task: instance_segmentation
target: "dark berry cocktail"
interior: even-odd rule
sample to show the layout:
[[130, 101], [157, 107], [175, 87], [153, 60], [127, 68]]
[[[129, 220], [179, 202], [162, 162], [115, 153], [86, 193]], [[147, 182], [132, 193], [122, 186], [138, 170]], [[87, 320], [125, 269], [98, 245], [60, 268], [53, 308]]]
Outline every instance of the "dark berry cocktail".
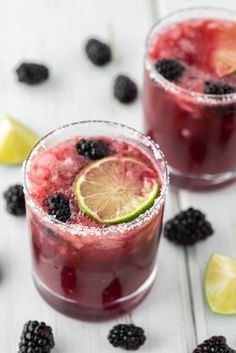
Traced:
[[210, 189], [235, 179], [236, 175], [236, 45], [235, 37], [236, 31], [236, 16], [229, 12], [218, 9], [197, 8], [178, 12], [167, 17], [156, 24], [149, 34], [145, 62], [144, 87], [144, 108], [146, 133], [158, 142], [164, 153], [170, 166], [171, 182], [177, 186], [195, 189]]
[[93, 320], [102, 320], [130, 310], [142, 300], [151, 288], [156, 272], [156, 258], [161, 232], [164, 203], [168, 181], [166, 166], [160, 151], [155, 143], [133, 129], [117, 124], [105, 122], [83, 122], [69, 125], [53, 132], [47, 136], [33, 149], [25, 167], [25, 187], [27, 210], [32, 246], [34, 273], [34, 281], [40, 293], [48, 303], [61, 312], [77, 318]]

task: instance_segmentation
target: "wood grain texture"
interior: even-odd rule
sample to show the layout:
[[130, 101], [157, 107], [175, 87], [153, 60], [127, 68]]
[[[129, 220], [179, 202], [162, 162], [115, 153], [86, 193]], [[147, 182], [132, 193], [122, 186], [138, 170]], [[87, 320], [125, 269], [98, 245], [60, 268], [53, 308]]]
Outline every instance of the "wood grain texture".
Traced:
[[[142, 114], [141, 99], [131, 106], [122, 106], [112, 98], [112, 82], [115, 76], [122, 72], [127, 73], [137, 81], [140, 88], [142, 84], [142, 66], [145, 36], [156, 15], [157, 8], [153, 0], [121, 0], [117, 1], [101, 0], [33, 0], [9, 0], [0, 2], [0, 90], [1, 94], [0, 111], [17, 117], [42, 135], [59, 126], [76, 120], [99, 119], [118, 121], [142, 129]], [[12, 217], [5, 212], [3, 200], [0, 196], [0, 267], [1, 271], [0, 290], [0, 326], [1, 336], [0, 353], [15, 353], [23, 323], [30, 319], [44, 320], [54, 328], [57, 346], [54, 353], [106, 353], [115, 351], [106, 340], [107, 333], [116, 321], [102, 324], [89, 324], [67, 318], [59, 314], [45, 304], [36, 291], [31, 280], [31, 269], [27, 230], [25, 220]], [[160, 250], [160, 261], [158, 278], [149, 297], [132, 315], [134, 322], [144, 327], [148, 337], [147, 342], [142, 350], [143, 353], [165, 352], [189, 353], [195, 345], [195, 338], [186, 255], [182, 249], [177, 249], [163, 239]], [[51, 69], [51, 80], [39, 87], [28, 87], [17, 83], [14, 73], [15, 66], [22, 60], [39, 60], [49, 65]], [[111, 42], [114, 53], [114, 60], [112, 64], [100, 69], [93, 66], [87, 61], [81, 48], [86, 38], [94, 34]], [[21, 181], [21, 167], [8, 168], [0, 167], [0, 194], [10, 185]], [[178, 198], [175, 192], [170, 192], [166, 209], [166, 219], [178, 211]], [[119, 322], [129, 322], [129, 316], [124, 316]]]

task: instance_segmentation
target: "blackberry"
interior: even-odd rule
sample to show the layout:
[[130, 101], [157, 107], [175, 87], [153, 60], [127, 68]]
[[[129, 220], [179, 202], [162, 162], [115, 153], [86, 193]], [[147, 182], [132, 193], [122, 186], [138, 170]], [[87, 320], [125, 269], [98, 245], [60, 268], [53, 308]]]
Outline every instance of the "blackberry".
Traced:
[[92, 141], [84, 139], [81, 139], [76, 145], [76, 149], [78, 154], [83, 155], [88, 157], [92, 146]]
[[176, 81], [181, 78], [185, 70], [185, 68], [182, 64], [175, 60], [171, 59], [161, 59], [157, 61], [155, 65], [156, 70], [166, 79], [170, 81]]
[[124, 75], [119, 75], [116, 79], [114, 83], [114, 96], [122, 103], [130, 103], [134, 101], [136, 99], [138, 91], [137, 88], [136, 84], [128, 77]]
[[102, 66], [106, 64], [111, 61], [111, 56], [112, 58], [110, 47], [106, 44], [105, 43], [93, 38], [89, 39], [85, 47], [85, 50], [88, 57], [92, 63], [98, 66]]
[[86, 156], [93, 160], [97, 160], [107, 156], [109, 155], [109, 150], [108, 145], [106, 142], [98, 140], [99, 141], [94, 141], [83, 139], [81, 139], [79, 143], [76, 144], [76, 149], [78, 153], [78, 154]]
[[18, 353], [50, 353], [51, 349], [55, 346], [53, 334], [51, 327], [46, 325], [44, 322], [32, 321], [28, 321], [24, 326], [19, 345], [19, 349]]
[[6, 207], [8, 212], [13, 215], [18, 216], [23, 215], [26, 213], [25, 204], [25, 199], [22, 185], [13, 185], [6, 190], [3, 195], [5, 200], [6, 200]]
[[108, 341], [115, 347], [119, 347], [128, 350], [136, 350], [141, 346], [143, 345], [146, 340], [146, 337], [143, 329], [134, 325], [135, 324], [118, 324], [111, 329], [108, 336]]
[[18, 81], [21, 82], [31, 85], [38, 84], [48, 79], [49, 77], [49, 72], [48, 68], [44, 65], [33, 63], [22, 63], [16, 70], [17, 75], [18, 77]]
[[207, 94], [220, 95], [224, 94], [228, 94], [236, 92], [236, 89], [228, 84], [223, 82], [205, 81], [204, 84], [204, 93]]
[[182, 211], [172, 219], [166, 222], [164, 229], [164, 235], [167, 239], [176, 243], [180, 245], [192, 245], [201, 240], [203, 240], [213, 234], [213, 230], [211, 224], [206, 220], [205, 216], [201, 211], [191, 208]]
[[55, 193], [47, 198], [45, 201], [45, 205], [48, 207], [48, 213], [53, 216], [58, 220], [65, 223], [69, 218], [70, 218], [71, 214], [69, 199], [64, 195], [60, 193]]
[[94, 160], [97, 160], [102, 158], [108, 156], [109, 152], [107, 143], [106, 143], [102, 141], [96, 141], [92, 143], [92, 147], [89, 154], [89, 157]]
[[225, 337], [221, 336], [214, 336], [207, 340], [206, 340], [195, 349], [194, 349], [193, 353], [235, 353], [235, 351], [233, 350], [227, 345]]

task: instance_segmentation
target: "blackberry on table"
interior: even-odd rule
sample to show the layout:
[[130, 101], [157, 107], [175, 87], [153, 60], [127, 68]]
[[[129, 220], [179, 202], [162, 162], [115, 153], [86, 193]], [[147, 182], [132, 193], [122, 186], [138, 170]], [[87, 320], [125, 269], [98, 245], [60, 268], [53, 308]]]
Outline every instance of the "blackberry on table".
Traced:
[[213, 230], [211, 225], [206, 219], [204, 214], [200, 211], [193, 208], [189, 208], [188, 210], [182, 211], [172, 219], [166, 222], [164, 228], [164, 235], [167, 239], [180, 245], [192, 245], [201, 240], [203, 240], [213, 234]]
[[45, 201], [45, 205], [48, 207], [48, 213], [53, 216], [58, 220], [65, 223], [69, 218], [70, 218], [71, 214], [69, 199], [64, 195], [60, 193], [55, 193], [47, 198]]
[[156, 70], [166, 79], [170, 81], [176, 81], [181, 78], [185, 70], [185, 68], [182, 64], [175, 60], [171, 59], [161, 59], [157, 61], [155, 65]]
[[25, 203], [25, 199], [23, 190], [23, 186], [17, 184], [10, 187], [5, 191], [3, 195], [5, 200], [6, 200], [6, 207], [8, 212], [13, 215], [17, 216], [24, 215], [26, 212]]
[[33, 85], [41, 83], [49, 78], [49, 72], [48, 68], [44, 65], [35, 63], [25, 63], [25, 62], [20, 64], [16, 71], [18, 77], [18, 81], [21, 82], [31, 85]]
[[55, 345], [52, 329], [51, 327], [46, 325], [44, 322], [32, 321], [28, 321], [24, 326], [19, 345], [19, 349], [18, 353], [50, 353], [51, 350]]
[[207, 94], [220, 95], [224, 94], [228, 94], [236, 92], [236, 88], [228, 84], [223, 82], [205, 81], [204, 84], [204, 93]]
[[130, 103], [134, 101], [136, 99], [138, 91], [137, 88], [136, 84], [128, 77], [124, 75], [119, 75], [116, 79], [114, 85], [114, 96], [122, 103]]
[[110, 47], [105, 43], [93, 38], [91, 38], [91, 40], [90, 38], [86, 44], [85, 49], [85, 50], [88, 57], [92, 63], [98, 66], [102, 66], [106, 64], [111, 61], [112, 56]]
[[143, 329], [134, 325], [135, 324], [118, 324], [111, 329], [108, 336], [108, 341], [115, 347], [119, 347], [128, 350], [136, 350], [140, 348], [144, 343], [146, 341], [146, 337]]
[[235, 353], [235, 351], [230, 348], [227, 344], [226, 342], [226, 338], [222, 336], [214, 336], [207, 340], [206, 340], [201, 344], [197, 346], [198, 347], [194, 349], [193, 353]]
[[97, 140], [99, 141], [94, 141], [83, 139], [81, 139], [76, 145], [76, 149], [78, 153], [78, 154], [83, 155], [93, 160], [97, 160], [107, 156], [109, 155], [109, 148], [107, 143], [103, 141]]

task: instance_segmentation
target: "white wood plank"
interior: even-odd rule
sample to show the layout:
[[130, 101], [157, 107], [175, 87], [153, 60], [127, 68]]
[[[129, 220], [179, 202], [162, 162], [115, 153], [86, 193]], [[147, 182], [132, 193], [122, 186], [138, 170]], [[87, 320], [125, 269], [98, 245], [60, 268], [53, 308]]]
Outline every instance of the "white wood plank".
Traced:
[[[142, 129], [142, 113], [141, 100], [130, 106], [122, 106], [112, 98], [112, 79], [120, 72], [129, 73], [138, 83], [140, 88], [142, 83], [142, 66], [144, 47], [144, 40], [151, 23], [154, 2], [139, 0], [121, 0], [117, 2], [106, 0], [88, 0], [84, 1], [72, 0], [22, 0], [18, 2], [14, 0], [0, 1], [0, 44], [1, 48], [0, 73], [1, 110], [19, 118], [42, 135], [58, 126], [75, 120], [96, 119], [114, 120]], [[74, 353], [105, 353], [114, 351], [105, 338], [109, 329], [117, 321], [100, 324], [84, 323], [64, 317], [47, 306], [39, 296], [32, 283], [27, 231], [24, 219], [16, 219], [5, 213], [3, 199], [0, 197], [0, 217], [1, 221], [0, 242], [0, 267], [3, 274], [0, 284], [0, 307], [1, 353], [15, 353], [23, 323], [30, 319], [44, 320], [54, 327], [57, 347], [53, 352]], [[146, 328], [148, 339], [143, 352], [164, 352], [187, 353], [191, 350], [195, 342], [184, 253], [163, 240], [160, 251], [160, 266], [157, 283], [149, 297], [133, 314], [134, 322]], [[23, 59], [41, 60], [50, 65], [52, 74], [50, 81], [38, 87], [29, 87], [17, 84], [13, 71], [18, 62]], [[86, 60], [81, 48], [86, 37], [95, 33], [111, 43], [115, 53], [114, 63], [98, 70]], [[6, 168], [0, 167], [0, 193], [10, 184], [21, 181], [20, 168]], [[169, 194], [166, 216], [169, 218], [178, 208], [175, 195]], [[118, 320], [128, 322], [128, 316]]]
[[206, 303], [203, 288], [203, 281], [206, 265], [212, 253], [217, 252], [236, 258], [235, 253], [236, 246], [235, 227], [236, 210], [235, 209], [235, 202], [236, 184], [216, 192], [204, 193], [197, 194], [195, 193], [181, 192], [181, 206], [185, 208], [191, 205], [202, 210], [206, 214], [213, 225], [216, 233], [208, 240], [198, 245], [194, 248], [189, 250], [188, 254], [192, 288], [194, 300], [194, 305], [198, 336], [198, 342], [209, 336], [215, 334], [224, 334], [235, 347], [235, 333], [233, 328], [236, 324], [236, 316], [229, 317], [219, 316], [212, 313]]
[[234, 0], [224, 0], [223, 4], [221, 0], [213, 0], [215, 1], [209, 0], [158, 0], [154, 0], [159, 7], [161, 15], [165, 15], [171, 12], [184, 8], [197, 7], [206, 6], [213, 7], [217, 7], [229, 9], [236, 10], [236, 5]]
[[[215, 230], [215, 235], [208, 240], [188, 250], [187, 254], [189, 270], [193, 299], [193, 307], [196, 325], [196, 329], [197, 341], [200, 342], [212, 335], [225, 335], [234, 348], [236, 346], [235, 335], [236, 316], [228, 317], [220, 316], [212, 313], [206, 303], [203, 287], [203, 281], [205, 268], [208, 260], [212, 253], [219, 252], [235, 258], [236, 240], [235, 234], [236, 228], [235, 219], [236, 213], [235, 206], [235, 200], [236, 186], [235, 184], [219, 191], [204, 193], [193, 193], [182, 190], [179, 194], [179, 200], [181, 208], [185, 209], [190, 206], [193, 206], [200, 209], [206, 214], [213, 225]], [[193, 6], [218, 6], [222, 7], [222, 2], [217, 0], [213, 2], [210, 0], [160, 0], [157, 1], [161, 15], [165, 15], [172, 11]], [[225, 8], [236, 10], [236, 2], [231, 0], [225, 0], [223, 6]]]
[[[0, 3], [0, 9], [2, 14], [0, 39], [1, 47], [1, 63], [2, 73], [0, 87], [2, 94], [2, 111], [10, 113], [32, 123], [37, 131], [43, 133], [57, 126], [68, 122], [77, 120], [106, 118], [120, 121], [141, 128], [141, 116], [142, 112], [139, 104], [124, 107], [111, 98], [112, 92], [112, 80], [119, 72], [128, 72], [141, 86], [142, 76], [142, 70], [143, 44], [147, 31], [150, 26], [149, 17], [149, 11], [143, 1], [131, 1], [127, 5], [124, 1], [116, 5], [107, 0], [97, 2], [93, 0], [85, 1], [36, 1], [25, 0], [21, 2], [10, 0], [6, 4]], [[16, 84], [12, 70], [22, 58], [43, 60], [52, 67], [52, 79], [46, 84], [39, 87], [26, 87]], [[99, 70], [87, 61], [81, 49], [87, 37], [94, 34], [111, 42], [115, 53], [115, 62]]]

